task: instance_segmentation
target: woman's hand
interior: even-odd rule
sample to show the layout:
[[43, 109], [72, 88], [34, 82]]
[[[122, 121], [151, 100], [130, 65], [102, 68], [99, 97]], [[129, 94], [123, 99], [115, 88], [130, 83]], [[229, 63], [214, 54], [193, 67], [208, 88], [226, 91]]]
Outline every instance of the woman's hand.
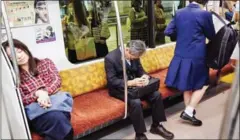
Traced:
[[43, 90], [38, 90], [38, 92], [37, 90], [35, 94], [38, 98], [37, 101], [41, 107], [43, 107], [45, 109], [49, 107], [51, 107], [52, 104], [51, 103], [50, 98], [47, 91]]

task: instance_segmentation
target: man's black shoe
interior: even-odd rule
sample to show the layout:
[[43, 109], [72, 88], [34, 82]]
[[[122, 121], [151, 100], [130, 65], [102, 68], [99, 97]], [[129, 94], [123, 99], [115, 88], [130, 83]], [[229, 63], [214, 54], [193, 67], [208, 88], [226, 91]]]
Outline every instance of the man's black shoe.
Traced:
[[145, 134], [139, 134], [141, 135], [136, 135], [135, 140], [148, 140], [148, 139]]
[[165, 129], [162, 125], [159, 125], [156, 127], [151, 126], [150, 132], [153, 134], [157, 134], [168, 140], [172, 140], [174, 138], [174, 134]]
[[188, 114], [183, 111], [180, 116], [182, 119], [187, 121], [191, 123], [192, 125], [197, 126], [201, 126], [202, 125], [202, 121], [197, 119], [196, 117], [195, 119], [195, 116], [192, 117], [188, 115]]

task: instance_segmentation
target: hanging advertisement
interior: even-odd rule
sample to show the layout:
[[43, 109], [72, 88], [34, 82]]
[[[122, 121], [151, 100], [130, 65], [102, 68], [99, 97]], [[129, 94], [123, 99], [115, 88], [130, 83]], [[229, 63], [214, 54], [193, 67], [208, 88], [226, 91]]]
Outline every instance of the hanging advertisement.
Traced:
[[49, 23], [48, 11], [47, 6], [47, 2], [45, 1], [36, 0], [34, 1], [5, 1], [6, 11], [8, 18], [10, 27], [28, 26], [32, 25], [39, 24]]
[[48, 25], [49, 26], [45, 26], [37, 27], [35, 28], [36, 36], [36, 42], [37, 44], [42, 43], [55, 41], [56, 40], [55, 31], [54, 31], [52, 26]]

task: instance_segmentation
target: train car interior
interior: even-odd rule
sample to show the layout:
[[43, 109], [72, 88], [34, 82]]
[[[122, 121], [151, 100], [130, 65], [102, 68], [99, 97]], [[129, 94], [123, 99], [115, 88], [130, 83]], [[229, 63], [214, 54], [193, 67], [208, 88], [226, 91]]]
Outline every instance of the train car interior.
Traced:
[[[1, 139], [28, 139], [39, 140], [48, 139], [44, 134], [40, 134], [32, 128], [32, 121], [27, 112], [27, 106], [33, 102], [41, 106], [39, 98], [26, 99], [24, 91], [28, 91], [31, 86], [24, 85], [23, 72], [18, 55], [19, 48], [15, 44], [17, 39], [24, 43], [32, 54], [39, 62], [37, 65], [43, 60], [49, 63], [46, 68], [56, 66], [55, 72], [61, 80], [57, 90], [67, 92], [72, 99], [72, 109], [70, 113], [70, 122], [73, 139], [137, 139], [133, 125], [129, 107], [130, 92], [128, 81], [128, 64], [133, 67], [133, 61], [126, 61], [129, 54], [125, 50], [132, 40], [139, 40], [145, 44], [147, 50], [139, 57], [139, 63], [146, 75], [160, 79], [157, 90], [164, 107], [165, 114], [167, 121], [161, 124], [174, 134], [174, 139], [239, 139], [239, 41], [234, 46], [228, 62], [219, 70], [210, 67], [207, 72], [208, 81], [209, 85], [197, 107], [197, 117], [203, 122], [202, 126], [197, 127], [183, 121], [180, 117], [185, 107], [184, 97], [185, 91], [178, 88], [168, 86], [169, 78], [179, 70], [183, 62], [175, 63], [179, 39], [175, 40], [166, 33], [175, 26], [177, 31], [185, 31], [190, 34], [190, 25], [179, 30], [173, 22], [180, 19], [180, 14], [200, 0], [178, 0], [174, 1], [166, 0], [64, 0], [53, 1], [49, 0], [19, 1], [1, 0], [1, 84], [0, 88], [1, 110]], [[216, 34], [226, 26], [237, 32], [239, 40], [239, 0], [223, 0], [215, 1], [207, 0], [206, 4], [201, 7], [204, 12], [212, 13], [211, 20]], [[122, 77], [122, 91], [123, 99], [119, 100], [110, 94], [111, 90], [109, 87], [111, 78], [107, 72], [112, 71], [107, 69], [107, 57], [118, 49], [120, 55], [119, 59]], [[146, 100], [141, 99], [141, 105], [147, 130], [145, 134], [148, 139], [164, 139], [164, 137], [148, 132], [152, 127], [152, 111], [155, 106], [151, 104]], [[191, 63], [185, 67], [181, 74], [189, 73], [187, 66], [191, 69], [195, 66]], [[197, 36], [186, 34], [181, 41], [186, 43], [188, 39]], [[195, 54], [189, 51], [185, 56], [197, 56], [201, 53], [195, 50]], [[205, 68], [201, 67], [196, 75], [200, 79]], [[190, 20], [182, 21], [181, 25], [188, 24]], [[204, 38], [204, 45], [208, 43], [209, 39]], [[44, 75], [51, 77], [51, 72]], [[187, 82], [187, 78], [179, 81]], [[192, 27], [200, 25], [193, 23]], [[34, 67], [29, 61], [29, 67]], [[31, 82], [31, 75], [27, 82]], [[210, 33], [210, 28], [205, 31]], [[35, 66], [39, 71], [40, 66]], [[224, 45], [224, 41], [218, 40]], [[55, 133], [51, 135], [61, 135]], [[173, 81], [177, 82], [176, 77]], [[52, 83], [45, 79], [43, 79], [47, 82]]]

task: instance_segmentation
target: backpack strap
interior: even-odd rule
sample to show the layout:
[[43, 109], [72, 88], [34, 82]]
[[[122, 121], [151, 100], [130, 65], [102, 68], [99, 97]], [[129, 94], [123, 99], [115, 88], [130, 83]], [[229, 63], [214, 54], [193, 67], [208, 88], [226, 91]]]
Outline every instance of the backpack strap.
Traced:
[[222, 18], [223, 17], [221, 17], [216, 13], [213, 11], [210, 12], [217, 17], [224, 25], [228, 25], [227, 24]]

